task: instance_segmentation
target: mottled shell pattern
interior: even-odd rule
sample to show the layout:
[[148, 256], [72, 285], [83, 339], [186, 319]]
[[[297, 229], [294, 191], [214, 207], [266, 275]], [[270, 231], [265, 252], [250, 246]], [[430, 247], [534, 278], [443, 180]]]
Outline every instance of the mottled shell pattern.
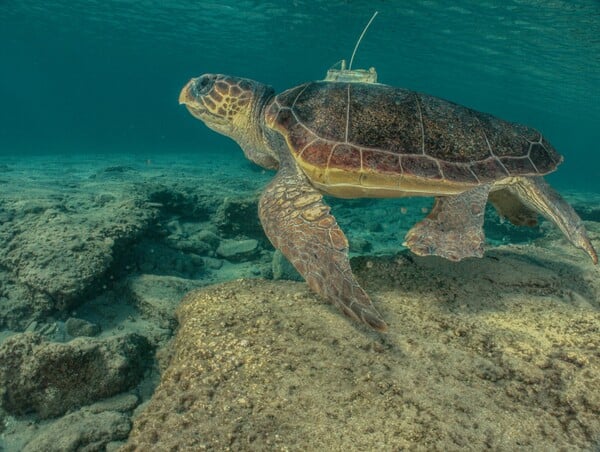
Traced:
[[267, 107], [265, 117], [267, 125], [282, 134], [297, 162], [312, 179], [324, 184], [354, 184], [364, 186], [397, 187], [399, 180], [425, 180], [434, 186], [456, 185], [466, 187], [500, 180], [514, 176], [547, 174], [555, 169], [563, 159], [536, 129], [500, 120], [492, 116], [431, 96], [381, 84], [349, 83], [318, 81], [301, 85], [277, 95]]

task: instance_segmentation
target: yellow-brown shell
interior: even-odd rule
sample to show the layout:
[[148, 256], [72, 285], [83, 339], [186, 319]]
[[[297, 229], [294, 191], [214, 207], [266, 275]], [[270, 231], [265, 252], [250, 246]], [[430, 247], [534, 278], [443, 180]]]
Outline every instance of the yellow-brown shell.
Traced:
[[296, 161], [313, 182], [322, 187], [341, 186], [340, 190], [327, 190], [343, 196], [348, 187], [365, 187], [382, 191], [376, 196], [385, 196], [386, 191], [401, 191], [429, 193], [461, 191], [469, 186], [497, 181], [514, 176], [546, 174], [554, 170], [563, 159], [537, 130], [505, 121], [441, 99], [407, 90], [379, 84], [328, 82], [319, 81], [298, 86], [276, 96], [266, 108], [265, 118], [267, 125], [283, 135]]

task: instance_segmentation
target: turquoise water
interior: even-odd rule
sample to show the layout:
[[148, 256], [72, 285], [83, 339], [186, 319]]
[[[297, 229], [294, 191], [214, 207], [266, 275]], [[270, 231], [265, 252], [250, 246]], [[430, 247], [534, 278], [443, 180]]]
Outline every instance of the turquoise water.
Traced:
[[[257, 218], [257, 199], [274, 174], [248, 162], [235, 142], [208, 129], [177, 102], [179, 93], [190, 78], [206, 73], [223, 73], [256, 79], [281, 91], [310, 80], [319, 80], [341, 59], [349, 60], [358, 37], [375, 10], [379, 13], [363, 39], [353, 68], [377, 68], [379, 82], [423, 92], [539, 129], [566, 159], [556, 172], [547, 177], [581, 216], [597, 249], [600, 235], [600, 4], [599, 0], [399, 0], [395, 1], [107, 0], [0, 0], [0, 450], [113, 450], [124, 444], [145, 403], [150, 401], [162, 376], [184, 380], [189, 369], [221, 369], [234, 362], [233, 374], [246, 369], [234, 359], [237, 346], [254, 363], [253, 346], [264, 341], [281, 363], [263, 368], [267, 379], [276, 378], [272, 392], [251, 377], [249, 389], [225, 390], [228, 378], [210, 370], [174, 385], [192, 393], [161, 397], [180, 405], [148, 410], [162, 415], [146, 425], [166, 426], [166, 436], [191, 433], [192, 449], [274, 450], [281, 432], [281, 450], [312, 449], [304, 441], [315, 439], [313, 450], [367, 450], [376, 443], [394, 449], [421, 447], [428, 450], [550, 448], [596, 450], [600, 441], [597, 388], [600, 284], [597, 267], [547, 219], [533, 228], [517, 227], [501, 219], [490, 206], [485, 214], [485, 257], [454, 263], [435, 257], [417, 257], [402, 245], [406, 232], [430, 211], [432, 198], [326, 200], [349, 241], [352, 270], [392, 326], [386, 336], [368, 331], [310, 293], [295, 269], [271, 246]], [[235, 338], [218, 352], [191, 353], [189, 367], [162, 374], [179, 324], [175, 312], [184, 294], [206, 287], [208, 305], [198, 305], [208, 336]], [[301, 397], [305, 392], [324, 404], [320, 434], [314, 434], [312, 414], [296, 415], [306, 407], [321, 406]], [[181, 415], [185, 419], [179, 430], [164, 419]], [[384, 442], [370, 442], [372, 432], [388, 434]], [[238, 308], [244, 298], [260, 308]], [[211, 423], [192, 417], [209, 412]], [[208, 397], [205, 408], [193, 408], [204, 397]], [[213, 285], [231, 281], [230, 290]], [[177, 336], [178, 345], [192, 343]]]
[[80, 154], [90, 152], [198, 152], [214, 146], [234, 154], [236, 146], [199, 125], [176, 103], [180, 87], [192, 76], [207, 72], [230, 73], [259, 80], [281, 90], [308, 80], [323, 78], [326, 70], [340, 59], [349, 58], [357, 37], [374, 10], [380, 11], [358, 52], [354, 67], [376, 67], [381, 82], [425, 92], [540, 129], [566, 157], [564, 165], [551, 179], [560, 186], [598, 189], [598, 146], [600, 135], [600, 4], [595, 0], [458, 1], [406, 1], [384, 2], [324, 1], [263, 2], [249, 1], [54, 1], [44, 2], [7, 0], [0, 2], [0, 94], [4, 104], [0, 112], [0, 152], [7, 154], [61, 152]]
[[[205, 73], [224, 73], [256, 79], [281, 91], [307, 81], [323, 79], [327, 70], [342, 59], [349, 60], [358, 37], [375, 10], [379, 12], [358, 49], [353, 68], [375, 67], [382, 83], [424, 92], [539, 129], [566, 159], [548, 179], [582, 216], [596, 249], [600, 232], [600, 8], [599, 0], [398, 0], [394, 1], [108, 0], [0, 0], [0, 450], [114, 450], [125, 441], [162, 377], [182, 375], [172, 394], [155, 400], [175, 401], [177, 406], [148, 410], [162, 415], [146, 425], [167, 426], [167, 436], [190, 435], [196, 451], [218, 437], [211, 450], [274, 450], [281, 432], [281, 450], [367, 450], [371, 448], [445, 450], [480, 449], [597, 450], [600, 443], [599, 401], [597, 395], [600, 277], [586, 254], [572, 246], [548, 220], [531, 229], [503, 222], [489, 207], [484, 228], [487, 240], [484, 258], [455, 263], [432, 257], [417, 257], [401, 245], [406, 232], [429, 212], [433, 199], [327, 200], [349, 240], [352, 269], [390, 325], [387, 336], [368, 331], [310, 293], [295, 270], [270, 245], [257, 218], [257, 196], [274, 175], [248, 162], [235, 142], [208, 129], [177, 102], [187, 80]], [[197, 288], [217, 291], [208, 306], [198, 305], [208, 339], [234, 337], [215, 354], [193, 344], [188, 368], [164, 373], [178, 323], [175, 311], [184, 295]], [[255, 365], [276, 380], [273, 388], [252, 377], [246, 390], [232, 376], [247, 369], [241, 363], [265, 359], [252, 346], [263, 342], [276, 367]], [[185, 380], [188, 370], [219, 368], [230, 362], [232, 374], [222, 378], [212, 370]], [[180, 428], [164, 419], [181, 415], [185, 422]], [[325, 437], [329, 446], [304, 446]], [[214, 424], [193, 416], [209, 413]], [[388, 436], [384, 442], [369, 440], [380, 433]], [[138, 450], [174, 450], [149, 445]], [[213, 284], [232, 282], [224, 292]], [[193, 404], [207, 396], [204, 409]], [[317, 417], [303, 408], [319, 407]], [[176, 345], [191, 339], [178, 335]], [[324, 431], [314, 436], [313, 423]], [[153, 432], [137, 436], [154, 440]]]

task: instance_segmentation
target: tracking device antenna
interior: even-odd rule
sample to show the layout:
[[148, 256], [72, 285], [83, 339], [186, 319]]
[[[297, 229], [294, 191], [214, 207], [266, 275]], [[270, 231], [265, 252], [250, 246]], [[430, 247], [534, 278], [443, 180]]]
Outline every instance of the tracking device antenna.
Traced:
[[[367, 30], [379, 12], [376, 10], [363, 30], [353, 50], [348, 68], [346, 68], [346, 61], [344, 58], [333, 65], [328, 71], [324, 80], [327, 81], [345, 82], [364, 83], [377, 83], [377, 74], [374, 67], [369, 68], [369, 70], [359, 69], [352, 70], [353, 61], [358, 48]], [[335, 67], [339, 65], [339, 70]]]

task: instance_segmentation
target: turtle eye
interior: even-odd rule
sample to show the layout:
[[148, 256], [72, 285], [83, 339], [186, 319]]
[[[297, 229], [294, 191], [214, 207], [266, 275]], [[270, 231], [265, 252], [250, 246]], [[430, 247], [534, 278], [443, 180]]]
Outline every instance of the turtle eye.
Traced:
[[203, 95], [207, 93], [212, 87], [214, 83], [214, 76], [202, 76], [196, 80], [194, 87], [197, 95]]

